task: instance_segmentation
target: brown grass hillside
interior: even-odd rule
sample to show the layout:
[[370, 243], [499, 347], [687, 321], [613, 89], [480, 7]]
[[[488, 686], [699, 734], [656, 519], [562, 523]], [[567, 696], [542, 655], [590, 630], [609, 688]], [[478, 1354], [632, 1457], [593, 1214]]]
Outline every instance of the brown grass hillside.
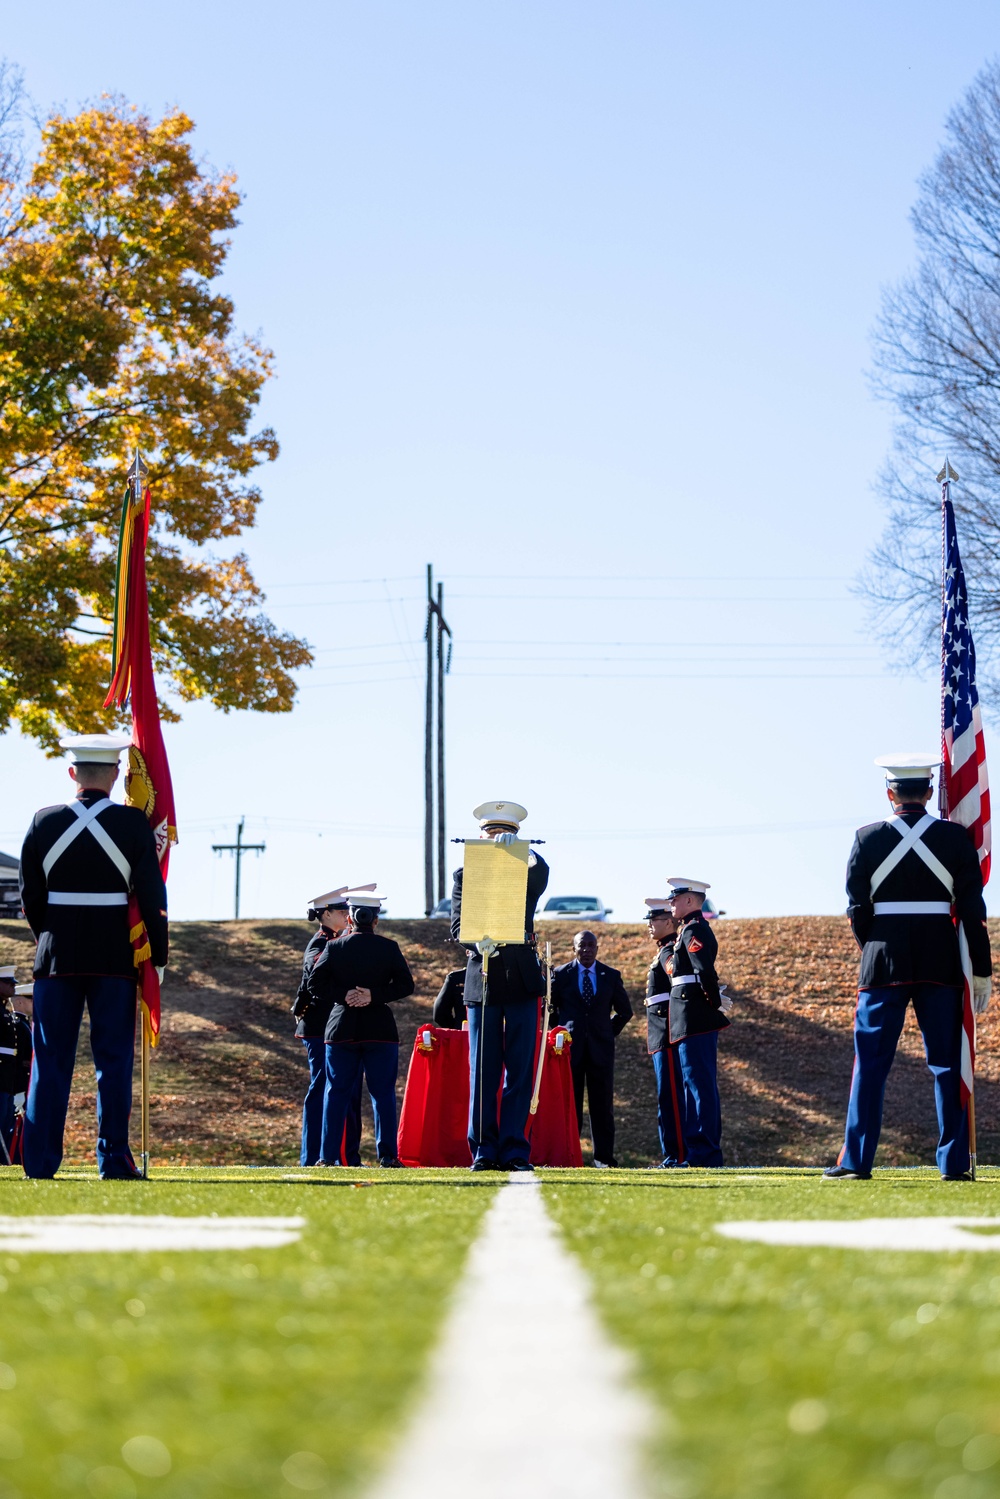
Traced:
[[[154, 1162], [291, 1164], [298, 1159], [299, 1118], [307, 1070], [289, 1012], [310, 927], [301, 921], [179, 922], [172, 925], [172, 959], [164, 989], [164, 1035], [154, 1056], [152, 1114]], [[844, 918], [792, 917], [719, 922], [720, 973], [738, 1002], [735, 1019], [719, 1043], [725, 1150], [729, 1164], [825, 1164], [839, 1149], [852, 1064], [851, 1019], [855, 996], [856, 950]], [[889, 1083], [880, 1164], [932, 1163], [936, 1129], [932, 1087], [911, 1015]], [[617, 1077], [618, 1155], [623, 1164], [644, 1165], [657, 1159], [653, 1070], [645, 1050], [644, 1021], [638, 1017], [619, 1039]], [[443, 921], [387, 921], [380, 930], [400, 941], [417, 981], [417, 994], [396, 1008], [402, 1039], [400, 1097], [416, 1026], [427, 1018], [442, 977], [460, 958]], [[981, 1026], [977, 1100], [980, 1160], [1000, 1161], [1000, 1025], [996, 1003]], [[651, 949], [643, 927], [613, 924], [602, 932], [600, 959], [621, 969], [639, 1014]], [[93, 1160], [95, 1080], [84, 1040], [71, 1104], [67, 1160]], [[24, 923], [0, 921], [0, 963], [17, 962], [19, 979], [29, 978], [33, 943]], [[571, 957], [572, 926], [552, 924], [553, 962]], [[373, 1144], [368, 1126], [363, 1153], [370, 1159]]]

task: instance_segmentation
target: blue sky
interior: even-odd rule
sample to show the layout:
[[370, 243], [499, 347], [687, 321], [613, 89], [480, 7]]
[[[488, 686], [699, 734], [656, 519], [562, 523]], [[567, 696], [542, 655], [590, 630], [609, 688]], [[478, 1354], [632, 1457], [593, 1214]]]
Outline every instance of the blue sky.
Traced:
[[[308, 637], [318, 654], [291, 716], [221, 715], [199, 704], [168, 732], [182, 841], [171, 864], [171, 912], [180, 917], [231, 915], [232, 867], [210, 844], [230, 840], [240, 813], [267, 853], [245, 863], [244, 915], [297, 914], [319, 889], [378, 877], [397, 916], [422, 910], [423, 572], [433, 562], [456, 639], [448, 695], [448, 835], [471, 834], [474, 804], [501, 795], [529, 806], [525, 832], [545, 839], [553, 893], [599, 893], [626, 920], [675, 873], [704, 878], [732, 915], [840, 911], [851, 829], [882, 814], [877, 753], [936, 744], [939, 709], [935, 679], [895, 673], [850, 587], [882, 525], [874, 483], [890, 439], [891, 413], [872, 399], [864, 377], [880, 290], [912, 263], [908, 210], [950, 108], [998, 44], [997, 10], [986, 3], [615, 3], [341, 3], [147, 8], [3, 5], [2, 46], [43, 108], [119, 91], [154, 113], [179, 104], [197, 121], [197, 148], [214, 167], [235, 169], [246, 197], [225, 278], [243, 328], [261, 333], [278, 357], [261, 418], [276, 425], [283, 453], [264, 473], [262, 523], [245, 540], [275, 621]], [[0, 846], [13, 851], [34, 807], [68, 793], [64, 769], [12, 733], [0, 740]]]

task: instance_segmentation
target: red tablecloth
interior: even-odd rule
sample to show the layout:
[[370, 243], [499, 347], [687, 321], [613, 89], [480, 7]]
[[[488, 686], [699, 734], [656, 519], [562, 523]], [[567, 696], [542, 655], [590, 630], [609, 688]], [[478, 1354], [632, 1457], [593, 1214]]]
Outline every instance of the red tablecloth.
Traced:
[[[422, 1025], [417, 1034], [410, 1062], [399, 1127], [399, 1156], [405, 1166], [470, 1166], [472, 1161], [467, 1139], [469, 1104], [469, 1032]], [[583, 1166], [576, 1118], [568, 1044], [562, 1052], [556, 1050], [555, 1032], [550, 1032], [537, 1114], [528, 1121], [531, 1163], [552, 1166]], [[431, 1050], [424, 1050], [421, 1041], [426, 1032], [431, 1036]]]

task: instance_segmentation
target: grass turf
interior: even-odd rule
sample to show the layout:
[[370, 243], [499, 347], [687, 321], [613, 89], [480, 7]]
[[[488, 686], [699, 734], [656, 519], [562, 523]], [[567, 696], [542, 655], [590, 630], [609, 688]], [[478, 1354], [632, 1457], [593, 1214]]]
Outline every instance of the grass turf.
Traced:
[[139, 1213], [301, 1216], [309, 1220], [298, 1244], [259, 1250], [133, 1254], [0, 1254], [0, 1497], [38, 1499], [74, 1493], [99, 1499], [197, 1499], [229, 1495], [330, 1495], [353, 1491], [399, 1437], [401, 1412], [422, 1371], [448, 1296], [497, 1180], [441, 1173], [171, 1171], [145, 1184], [100, 1182], [93, 1174], [66, 1172], [54, 1183], [26, 1183], [8, 1169], [0, 1172], [0, 1214]]
[[883, 1252], [781, 1247], [727, 1240], [714, 1225], [733, 1219], [846, 1218], [964, 1214], [1000, 1217], [1000, 1173], [988, 1170], [977, 1184], [942, 1184], [934, 1172], [879, 1173], [872, 1183], [831, 1183], [803, 1173], [619, 1173], [591, 1176], [545, 1173], [546, 1201], [593, 1280], [598, 1304], [613, 1336], [635, 1355], [638, 1373], [664, 1415], [653, 1453], [661, 1492], [683, 1499], [989, 1499], [1000, 1493], [1000, 1256], [992, 1253]]

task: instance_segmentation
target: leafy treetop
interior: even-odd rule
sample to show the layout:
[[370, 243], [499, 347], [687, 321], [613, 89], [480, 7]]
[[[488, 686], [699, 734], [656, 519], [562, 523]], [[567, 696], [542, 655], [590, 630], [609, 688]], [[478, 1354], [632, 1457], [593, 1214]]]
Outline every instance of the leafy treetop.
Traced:
[[129, 451], [140, 445], [154, 477], [154, 525], [147, 550], [155, 668], [183, 701], [205, 697], [224, 710], [290, 711], [296, 690], [289, 671], [312, 660], [306, 642], [279, 631], [261, 610], [263, 598], [243, 554], [215, 557], [206, 547], [252, 526], [262, 497], [250, 475], [279, 451], [273, 431], [250, 427], [273, 357], [257, 340], [233, 332], [233, 304], [211, 285], [222, 271], [240, 198], [232, 175], [208, 173], [192, 156], [192, 121], [178, 110], [155, 122], [118, 98], [108, 98], [70, 118], [55, 116], [45, 124], [36, 162], [18, 175], [16, 151], [0, 140], [0, 732], [15, 723], [51, 750], [61, 730], [90, 731], [105, 727], [115, 545]]

